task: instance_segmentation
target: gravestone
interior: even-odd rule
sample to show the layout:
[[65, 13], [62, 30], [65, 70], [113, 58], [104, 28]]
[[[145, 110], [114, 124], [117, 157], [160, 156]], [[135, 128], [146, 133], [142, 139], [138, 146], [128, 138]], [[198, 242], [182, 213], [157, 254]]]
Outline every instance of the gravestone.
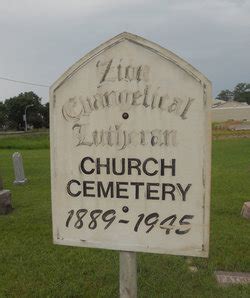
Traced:
[[0, 215], [4, 215], [10, 213], [13, 209], [11, 202], [11, 192], [8, 190], [4, 190], [3, 187], [3, 181], [0, 175]]
[[250, 219], [250, 201], [246, 202], [243, 204], [243, 206], [241, 212], [241, 214], [244, 218], [249, 219]]
[[216, 271], [215, 274], [216, 278], [218, 283], [222, 285], [237, 284], [250, 284], [250, 273], [240, 272], [232, 272], [220, 271]]
[[211, 84], [207, 78], [189, 64], [173, 53], [141, 37], [125, 32], [104, 43], [86, 55], [65, 72], [50, 88], [51, 183], [52, 193], [53, 237], [55, 244], [112, 249], [126, 251], [135, 251], [181, 255], [207, 257], [209, 248], [210, 170], [211, 142]]
[[15, 152], [12, 156], [14, 170], [15, 178], [14, 184], [19, 185], [19, 184], [23, 184], [27, 182], [27, 178], [25, 177], [23, 163], [22, 156], [19, 152]]

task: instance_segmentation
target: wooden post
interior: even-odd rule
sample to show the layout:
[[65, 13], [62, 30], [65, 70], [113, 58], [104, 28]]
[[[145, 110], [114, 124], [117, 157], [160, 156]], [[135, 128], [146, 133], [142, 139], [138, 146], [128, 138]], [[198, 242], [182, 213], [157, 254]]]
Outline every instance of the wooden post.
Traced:
[[137, 296], [137, 267], [136, 254], [137, 253], [133, 252], [120, 251], [120, 298], [136, 298]]

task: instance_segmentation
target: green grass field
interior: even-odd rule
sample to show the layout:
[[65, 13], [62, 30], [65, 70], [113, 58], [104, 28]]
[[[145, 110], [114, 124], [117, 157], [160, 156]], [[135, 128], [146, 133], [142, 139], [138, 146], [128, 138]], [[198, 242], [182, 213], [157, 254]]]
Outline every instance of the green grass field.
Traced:
[[[52, 244], [49, 157], [49, 145], [48, 136], [44, 134], [33, 136], [22, 136], [0, 137], [0, 162], [5, 188], [12, 190], [14, 212], [6, 216], [0, 216], [0, 297], [119, 297], [119, 266], [118, 252], [114, 251], [58, 246]], [[212, 189], [210, 259], [193, 258], [192, 263], [198, 267], [198, 272], [193, 273], [188, 270], [188, 266], [185, 257], [138, 253], [138, 297], [250, 297], [250, 285], [244, 285], [222, 287], [217, 284], [214, 275], [214, 270], [222, 270], [250, 272], [250, 221], [242, 218], [240, 213], [243, 202], [250, 199], [250, 139], [229, 139], [213, 141]], [[15, 151], [21, 152], [23, 157], [26, 175], [29, 181], [25, 186], [13, 186], [13, 172], [11, 156]]]

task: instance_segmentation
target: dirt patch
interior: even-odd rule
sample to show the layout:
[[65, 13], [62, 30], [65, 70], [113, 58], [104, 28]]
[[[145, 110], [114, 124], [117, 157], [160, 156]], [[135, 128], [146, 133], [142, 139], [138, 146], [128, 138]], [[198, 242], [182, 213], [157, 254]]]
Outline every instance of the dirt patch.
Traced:
[[213, 123], [212, 126], [212, 131], [213, 139], [215, 140], [228, 139], [249, 138], [250, 138], [250, 123], [246, 121], [240, 121], [228, 120], [228, 121], [221, 123]]

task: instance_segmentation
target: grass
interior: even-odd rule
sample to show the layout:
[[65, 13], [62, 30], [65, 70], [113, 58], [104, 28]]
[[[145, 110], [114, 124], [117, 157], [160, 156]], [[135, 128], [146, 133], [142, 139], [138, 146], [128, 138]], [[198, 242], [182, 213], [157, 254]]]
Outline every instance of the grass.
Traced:
[[[0, 216], [0, 297], [117, 297], [119, 292], [119, 265], [118, 252], [104, 250], [57, 246], [52, 244], [49, 159], [48, 140], [48, 135], [0, 137], [0, 150], [0, 163], [4, 178], [5, 188], [11, 189], [13, 200], [14, 212], [6, 216]], [[249, 180], [250, 170], [250, 139], [230, 139], [213, 141], [211, 225], [210, 259], [192, 258], [193, 265], [198, 266], [198, 273], [192, 273], [188, 270], [188, 266], [185, 257], [138, 253], [138, 297], [250, 297], [250, 285], [244, 285], [221, 287], [217, 285], [214, 275], [215, 270], [241, 271], [250, 272], [250, 256], [249, 252], [250, 238], [250, 222], [239, 215], [244, 201], [249, 200], [250, 194]], [[11, 155], [17, 150], [22, 153], [26, 175], [30, 181], [25, 185], [21, 186], [13, 186], [13, 173]], [[10, 148], [10, 140], [15, 147]]]
[[28, 149], [26, 150], [35, 149], [49, 149], [49, 137], [48, 133], [37, 133], [33, 134], [31, 133], [27, 133], [29, 134], [10, 135], [12, 134], [6, 135], [0, 135], [0, 149]]

